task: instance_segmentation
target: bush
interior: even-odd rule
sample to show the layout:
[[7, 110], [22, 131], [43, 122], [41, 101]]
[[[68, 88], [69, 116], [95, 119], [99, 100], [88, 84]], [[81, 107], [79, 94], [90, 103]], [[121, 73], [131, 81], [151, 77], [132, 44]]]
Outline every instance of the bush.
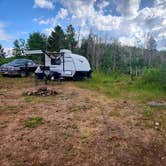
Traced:
[[157, 87], [166, 89], [166, 65], [163, 65], [158, 68], [153, 68], [145, 69], [143, 72], [143, 74], [141, 78], [141, 82], [144, 84], [148, 85], [159, 86]]
[[0, 58], [0, 66], [6, 63], [8, 63], [12, 61], [18, 57], [11, 57], [9, 58]]

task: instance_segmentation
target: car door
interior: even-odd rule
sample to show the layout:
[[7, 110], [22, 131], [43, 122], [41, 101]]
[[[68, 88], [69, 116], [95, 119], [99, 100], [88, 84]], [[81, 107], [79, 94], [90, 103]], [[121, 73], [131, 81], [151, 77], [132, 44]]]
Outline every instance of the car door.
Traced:
[[32, 61], [27, 61], [27, 70], [30, 72], [34, 72], [36, 70], [37, 66], [37, 64]]

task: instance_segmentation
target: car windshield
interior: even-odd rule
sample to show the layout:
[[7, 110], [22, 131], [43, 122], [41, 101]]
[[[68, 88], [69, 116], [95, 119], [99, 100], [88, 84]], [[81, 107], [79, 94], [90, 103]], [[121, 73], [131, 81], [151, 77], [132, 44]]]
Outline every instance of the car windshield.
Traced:
[[16, 65], [16, 64], [19, 65], [25, 65], [27, 62], [27, 60], [23, 59], [17, 59], [13, 61], [9, 64]]

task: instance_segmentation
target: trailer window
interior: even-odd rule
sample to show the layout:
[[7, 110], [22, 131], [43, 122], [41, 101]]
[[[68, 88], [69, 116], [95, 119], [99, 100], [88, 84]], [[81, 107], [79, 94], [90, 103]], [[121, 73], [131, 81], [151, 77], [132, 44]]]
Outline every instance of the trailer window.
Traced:
[[51, 59], [51, 65], [60, 65], [61, 63], [61, 59], [59, 58], [57, 59]]

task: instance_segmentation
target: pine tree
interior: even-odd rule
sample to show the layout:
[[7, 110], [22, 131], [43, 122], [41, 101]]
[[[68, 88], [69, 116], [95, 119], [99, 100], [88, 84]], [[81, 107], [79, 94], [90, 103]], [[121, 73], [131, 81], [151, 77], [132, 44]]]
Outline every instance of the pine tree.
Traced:
[[5, 56], [5, 54], [4, 49], [0, 43], [0, 58], [6, 57]]
[[75, 39], [75, 31], [73, 26], [71, 25], [70, 24], [67, 28], [66, 33], [67, 31], [66, 36], [66, 47], [72, 51], [73, 51], [77, 44], [77, 43]]
[[17, 56], [21, 56], [21, 48], [19, 42], [20, 41], [16, 39], [13, 43], [14, 44], [13, 55]]
[[45, 50], [46, 48], [46, 40], [47, 40], [45, 35], [40, 33], [41, 32], [35, 32], [31, 34], [30, 35], [27, 43], [29, 51], [30, 50]]
[[22, 54], [22, 50], [26, 49], [26, 43], [24, 39], [21, 39], [17, 40], [17, 39], [12, 43], [14, 44], [13, 55], [17, 56], [21, 56]]
[[64, 33], [62, 29], [58, 24], [51, 33], [51, 34], [48, 38], [47, 47], [49, 51], [58, 51], [56, 52], [60, 51], [60, 49], [64, 47], [65, 41], [65, 37]]

